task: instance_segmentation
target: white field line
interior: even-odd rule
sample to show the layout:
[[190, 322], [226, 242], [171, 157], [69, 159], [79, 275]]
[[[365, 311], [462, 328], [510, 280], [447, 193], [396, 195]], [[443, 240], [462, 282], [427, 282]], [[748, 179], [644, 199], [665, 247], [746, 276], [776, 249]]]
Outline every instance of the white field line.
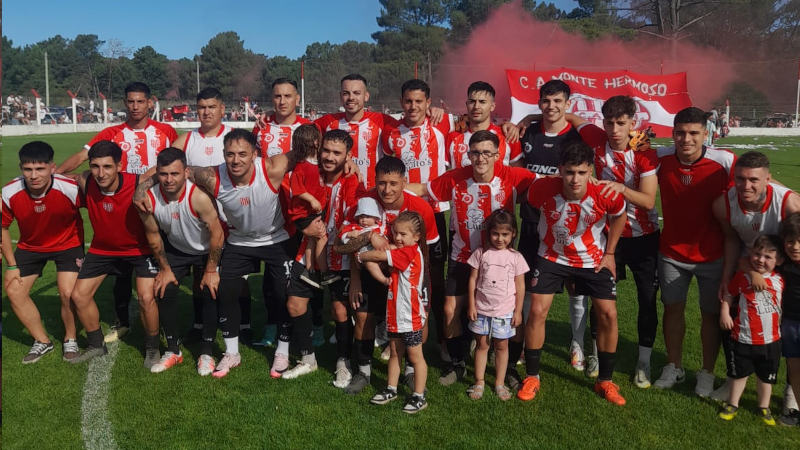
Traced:
[[113, 366], [119, 350], [119, 342], [107, 343], [108, 354], [102, 357], [96, 357], [90, 361], [82, 401], [82, 417], [81, 432], [85, 447], [90, 450], [99, 449], [118, 449], [113, 433], [113, 428], [109, 417], [108, 406], [108, 398], [111, 375]]

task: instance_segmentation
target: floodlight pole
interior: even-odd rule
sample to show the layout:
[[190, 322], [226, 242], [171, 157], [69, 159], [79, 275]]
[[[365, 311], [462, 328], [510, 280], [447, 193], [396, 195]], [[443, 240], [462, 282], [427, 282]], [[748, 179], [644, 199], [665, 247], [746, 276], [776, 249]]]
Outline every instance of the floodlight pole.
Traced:
[[196, 59], [196, 82], [197, 94], [199, 94], [200, 90], [199, 68], [199, 56], [197, 56]]
[[305, 117], [305, 104], [304, 83], [304, 61], [301, 61], [301, 117]]
[[45, 74], [45, 104], [49, 109], [49, 71], [48, 58], [48, 54], [45, 50], [44, 54]]

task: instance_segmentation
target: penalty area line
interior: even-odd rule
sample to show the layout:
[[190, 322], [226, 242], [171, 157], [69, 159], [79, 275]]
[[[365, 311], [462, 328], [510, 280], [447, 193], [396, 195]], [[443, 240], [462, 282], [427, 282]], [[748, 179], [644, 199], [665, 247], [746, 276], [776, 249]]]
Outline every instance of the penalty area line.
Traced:
[[108, 398], [111, 375], [113, 366], [119, 350], [119, 342], [107, 343], [108, 354], [102, 357], [93, 358], [89, 363], [86, 381], [84, 385], [81, 410], [82, 423], [81, 432], [85, 448], [90, 450], [97, 449], [117, 449], [118, 446], [114, 438], [112, 425], [110, 421], [108, 409]]

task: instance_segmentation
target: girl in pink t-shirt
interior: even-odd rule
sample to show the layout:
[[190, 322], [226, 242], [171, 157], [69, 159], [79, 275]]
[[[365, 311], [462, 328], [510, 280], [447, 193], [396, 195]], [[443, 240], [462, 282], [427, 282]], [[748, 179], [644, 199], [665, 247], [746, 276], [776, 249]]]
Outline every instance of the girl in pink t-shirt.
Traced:
[[508, 355], [508, 339], [515, 335], [515, 328], [522, 323], [522, 309], [524, 294], [524, 274], [530, 270], [522, 255], [510, 247], [517, 233], [515, 216], [501, 209], [493, 212], [484, 222], [489, 244], [473, 252], [467, 263], [472, 267], [468, 288], [468, 304], [469, 329], [476, 335], [477, 345], [475, 353], [475, 374], [476, 382], [466, 391], [471, 398], [476, 400], [482, 397], [485, 383], [484, 378], [490, 341], [493, 338], [495, 351], [496, 365], [495, 392], [501, 400], [511, 399], [511, 392], [504, 384]]

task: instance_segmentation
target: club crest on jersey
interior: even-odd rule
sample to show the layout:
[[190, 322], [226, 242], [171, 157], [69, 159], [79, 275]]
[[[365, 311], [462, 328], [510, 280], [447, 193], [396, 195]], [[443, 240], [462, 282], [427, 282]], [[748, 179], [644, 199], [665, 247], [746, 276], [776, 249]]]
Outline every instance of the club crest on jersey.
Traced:
[[113, 212], [114, 207], [113, 204], [114, 203], [107, 202], [103, 202], [102, 205], [104, 210], [109, 213]]
[[360, 134], [363, 141], [368, 141], [372, 138], [373, 134], [373, 132], [371, 128], [366, 128]]
[[158, 138], [153, 138], [151, 139], [150, 140], [150, 146], [153, 148], [158, 148], [160, 143]]
[[243, 197], [239, 199], [240, 203], [243, 207], [248, 207], [250, 204], [250, 198], [248, 197]]
[[555, 239], [557, 243], [563, 246], [567, 246], [571, 244], [573, 239], [568, 229], [560, 226], [553, 227], [553, 232]]
[[180, 215], [179, 212], [175, 211], [177, 212], [172, 212], [171, 215], [173, 220], [178, 220], [180, 219]]
[[462, 153], [466, 153], [468, 150], [468, 146], [462, 142], [463, 143], [459, 143], [457, 147], [457, 153], [462, 154]]
[[501, 204], [505, 202], [506, 198], [505, 192], [503, 191], [499, 191], [499, 192], [495, 194], [495, 200], [496, 202]]
[[560, 211], [555, 210], [551, 212], [550, 215], [551, 220], [556, 221], [557, 221], [560, 219], [561, 215]]
[[682, 184], [687, 186], [691, 185], [692, 181], [693, 178], [691, 174], [681, 174], [680, 176], [680, 180]]
[[208, 156], [212, 155], [214, 151], [214, 147], [212, 146], [207, 146], [209, 147], [205, 147], [205, 154]]
[[34, 205], [34, 208], [33, 208], [36, 213], [43, 213], [46, 209], [46, 205], [42, 203], [38, 203]]
[[125, 152], [129, 151], [131, 149], [131, 145], [129, 142], [125, 141], [121, 142], [120, 141], [119, 145], [122, 151]]
[[275, 138], [275, 136], [274, 135], [270, 133], [266, 133], [264, 136], [264, 141], [268, 143], [271, 143]]
[[406, 141], [405, 139], [401, 137], [397, 137], [395, 140], [395, 146], [398, 147], [402, 148], [403, 147], [406, 145]]
[[590, 225], [595, 223], [598, 219], [598, 216], [594, 211], [590, 212], [585, 215], [583, 215], [582, 220], [585, 224]]

